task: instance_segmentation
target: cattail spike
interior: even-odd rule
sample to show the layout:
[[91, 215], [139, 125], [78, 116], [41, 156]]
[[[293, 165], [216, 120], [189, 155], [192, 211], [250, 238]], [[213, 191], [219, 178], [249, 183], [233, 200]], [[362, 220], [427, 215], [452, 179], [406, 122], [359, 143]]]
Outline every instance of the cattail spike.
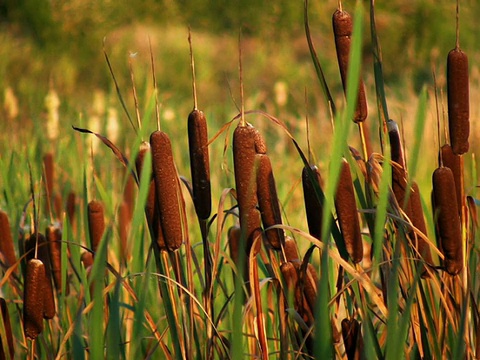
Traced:
[[346, 159], [343, 157], [337, 191], [335, 197], [335, 204], [339, 225], [346, 245], [346, 249], [352, 260], [355, 264], [363, 260], [363, 245], [355, 197], [352, 178], [349, 165]]
[[[233, 152], [235, 180], [240, 219], [240, 225], [247, 243], [246, 249], [249, 254], [256, 237], [261, 234], [261, 220], [260, 213], [257, 207], [258, 203], [257, 194], [257, 185], [255, 169], [255, 157], [257, 153], [264, 153], [265, 148], [263, 140], [256, 129], [252, 126], [248, 124], [245, 126], [238, 125], [233, 134]], [[260, 249], [260, 242], [257, 242], [258, 246], [253, 250], [256, 254]]]
[[26, 260], [29, 261], [35, 257], [42, 261], [45, 275], [43, 279], [44, 303], [44, 318], [51, 319], [55, 316], [55, 304], [53, 287], [52, 282], [52, 277], [51, 264], [48, 243], [44, 235], [38, 232], [35, 232], [26, 239], [25, 244]]
[[[263, 225], [265, 229], [275, 225], [281, 225], [282, 223], [281, 211], [271, 164], [269, 157], [265, 154], [256, 154], [257, 180], [257, 196]], [[276, 250], [280, 250], [285, 242], [285, 237], [283, 229], [271, 229], [266, 231], [266, 237], [271, 247]]]
[[468, 152], [469, 146], [469, 140], [468, 142], [470, 128], [469, 123], [469, 86], [468, 63], [468, 57], [461, 49], [455, 48], [449, 52], [447, 60], [447, 87], [448, 109], [448, 121], [449, 125], [450, 141], [454, 154], [461, 155]]
[[446, 167], [440, 167], [435, 170], [432, 177], [433, 185], [433, 199], [437, 222], [436, 223], [440, 239], [439, 240], [440, 248], [444, 256], [444, 263], [446, 271], [451, 275], [456, 275], [462, 270], [463, 266], [462, 240], [460, 219], [457, 204], [454, 178], [451, 170]]
[[154, 131], [150, 137], [150, 141], [152, 156], [152, 162], [158, 208], [160, 213], [161, 226], [163, 231], [164, 238], [167, 248], [171, 251], [178, 249], [182, 244], [184, 235], [183, 230], [183, 224], [184, 219], [182, 213], [185, 205], [176, 169], [173, 158], [171, 143], [167, 134], [161, 131]]
[[[348, 71], [352, 32], [353, 28], [353, 23], [352, 18], [348, 12], [341, 10], [336, 10], [333, 15], [332, 20], [337, 56], [344, 92], [346, 93], [347, 81], [347, 73]], [[368, 112], [365, 91], [365, 87], [362, 79], [360, 79], [359, 88], [356, 107], [353, 120], [357, 123], [365, 121]]]
[[95, 200], [91, 200], [88, 204], [87, 208], [88, 218], [88, 226], [92, 251], [95, 253], [97, 250], [101, 240], [105, 231], [104, 207], [101, 201]]
[[198, 110], [193, 110], [188, 117], [188, 132], [191, 174], [192, 178], [193, 196], [194, 203], [197, 215], [200, 219], [205, 220], [210, 216], [211, 210], [211, 196], [210, 173], [208, 144], [207, 122], [203, 112]]
[[34, 340], [43, 330], [43, 323], [44, 295], [45, 291], [44, 287], [45, 283], [43, 280], [45, 277], [45, 270], [43, 262], [38, 259], [30, 259], [27, 264], [25, 285], [24, 294], [23, 314], [24, 330], [25, 335], [30, 339]]
[[1, 261], [3, 261], [6, 267], [10, 267], [16, 263], [16, 257], [14, 249], [13, 240], [9, 222], [8, 216], [6, 212], [0, 210], [0, 252], [2, 257]]
[[307, 167], [304, 167], [302, 171], [302, 181], [306, 216], [310, 235], [318, 239], [321, 239], [322, 231], [322, 221], [323, 207], [319, 199], [315, 190], [315, 186], [321, 187], [322, 182], [319, 170], [315, 165], [311, 165], [310, 168], [314, 175], [314, 179], [310, 178], [309, 172]]

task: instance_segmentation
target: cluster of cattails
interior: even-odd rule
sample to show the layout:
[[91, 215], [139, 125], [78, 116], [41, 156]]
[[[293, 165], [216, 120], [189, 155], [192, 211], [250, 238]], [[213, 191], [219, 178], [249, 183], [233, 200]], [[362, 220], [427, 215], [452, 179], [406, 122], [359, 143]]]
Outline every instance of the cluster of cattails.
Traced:
[[[420, 233], [412, 230], [407, 232], [414, 246], [417, 254], [428, 264], [432, 264], [433, 262], [430, 248], [422, 236], [427, 236], [427, 232], [421, 200], [420, 192], [417, 183], [413, 181], [409, 186], [408, 175], [401, 138], [398, 126], [394, 120], [387, 121], [390, 145], [390, 149], [392, 165], [392, 190], [399, 208], [411, 223]], [[427, 276], [428, 272], [424, 271], [422, 275]]]
[[[42, 262], [42, 271], [44, 275], [43, 278], [40, 278], [43, 284], [41, 285], [42, 289], [44, 318], [50, 319], [54, 317], [55, 313], [55, 307], [54, 292], [52, 282], [52, 270], [50, 258], [49, 244], [46, 238], [43, 234], [34, 231], [25, 241], [25, 249], [27, 264], [32, 260], [38, 260]], [[28, 280], [28, 265], [27, 266], [26, 280]]]
[[463, 155], [469, 150], [469, 89], [468, 60], [467, 55], [459, 48], [458, 27], [457, 21], [457, 42], [455, 48], [449, 52], [447, 59], [447, 77], [448, 123], [450, 145], [446, 144], [440, 149], [440, 166], [433, 174], [433, 204], [436, 216], [436, 227], [439, 239], [439, 246], [444, 256], [444, 268], [451, 275], [457, 275], [463, 268], [464, 257], [463, 252], [462, 228], [466, 228], [466, 219], [464, 215], [465, 202], [463, 178]]
[[167, 134], [163, 131], [157, 130], [151, 134], [149, 142], [142, 142], [135, 163], [138, 176], [141, 180], [147, 154], [151, 154], [152, 158], [152, 169], [153, 177], [150, 181], [149, 189], [145, 211], [147, 220], [152, 236], [152, 240], [156, 242], [160, 250], [176, 251], [182, 244], [186, 235], [185, 230], [186, 224], [185, 205], [179, 179], [173, 157], [171, 143]]
[[[275, 225], [282, 224], [281, 216], [275, 183], [265, 141], [259, 132], [249, 123], [240, 123], [236, 128], [233, 135], [233, 151], [236, 189], [242, 235], [246, 240], [246, 249], [249, 254], [254, 244], [257, 244], [253, 250], [255, 254], [260, 250], [262, 230], [261, 225], [262, 221], [265, 228]], [[283, 231], [276, 229], [269, 229], [266, 234], [266, 238], [270, 246], [278, 251], [284, 243], [284, 236]]]
[[287, 261], [282, 264], [280, 268], [286, 287], [286, 293], [293, 295], [293, 308], [303, 321], [307, 327], [300, 326], [300, 329], [304, 336], [307, 336], [307, 347], [311, 352], [313, 337], [313, 333], [308, 332], [308, 328], [314, 324], [315, 318], [315, 305], [317, 297], [317, 288], [318, 280], [316, 271], [313, 265], [309, 263], [305, 263], [300, 260], [298, 252], [295, 242], [292, 238], [286, 236], [285, 245], [285, 253]]
[[33, 340], [43, 331], [43, 319], [52, 319], [55, 315], [55, 299], [52, 278], [54, 279], [57, 289], [61, 289], [61, 276], [60, 253], [57, 248], [56, 243], [60, 241], [61, 236], [52, 226], [47, 229], [50, 238], [48, 241], [42, 233], [35, 232], [28, 237], [25, 241], [25, 248], [27, 264], [25, 275], [23, 315], [24, 323], [24, 331], [26, 336]]

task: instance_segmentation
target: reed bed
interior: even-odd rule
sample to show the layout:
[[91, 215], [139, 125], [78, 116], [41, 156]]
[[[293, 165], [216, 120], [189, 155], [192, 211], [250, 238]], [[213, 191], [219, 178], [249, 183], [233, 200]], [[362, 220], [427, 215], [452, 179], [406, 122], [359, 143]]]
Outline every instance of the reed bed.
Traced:
[[[54, 151], [42, 143], [12, 155], [10, 160], [0, 157], [3, 196], [0, 200], [0, 237], [1, 289], [0, 358], [59, 359], [109, 358], [116, 359], [271, 359], [325, 359], [478, 358], [480, 354], [479, 266], [477, 215], [475, 145], [469, 141], [468, 62], [457, 40], [445, 63], [447, 98], [435, 97], [438, 109], [448, 102], [448, 120], [437, 113], [437, 138], [424, 135], [428, 96], [442, 94], [442, 89], [424, 90], [418, 98], [418, 116], [406, 114], [400, 123], [389, 118], [373, 0], [368, 15], [362, 7], [339, 2], [333, 14], [331, 44], [337, 49], [338, 81], [326, 77], [316, 50], [308, 20], [309, 4], [305, 2], [305, 28], [312, 60], [326, 100], [321, 122], [331, 122], [319, 134], [327, 139], [325, 148], [309, 144], [307, 151], [298, 139], [306, 138], [297, 115], [294, 122], [251, 105], [256, 101], [243, 96], [243, 84], [239, 113], [218, 123], [213, 109], [198, 110], [191, 33], [189, 37], [194, 104], [182, 117], [159, 109], [169, 102], [157, 85], [153, 45], [150, 50], [153, 93], [144, 108], [135, 81], [135, 55], [128, 58], [135, 113], [133, 118], [106, 49], [105, 58], [130, 130], [117, 142], [97, 132], [75, 126], [71, 140], [60, 143]], [[362, 63], [364, 24], [368, 16], [374, 65], [373, 77]], [[18, 165], [32, 164], [30, 185], [17, 180]], [[37, 206], [36, 190], [41, 189], [40, 203], [52, 201], [52, 192], [61, 200], [54, 208]], [[420, 143], [439, 150], [430, 159], [425, 152], [418, 160]], [[91, 137], [97, 137], [103, 145], [92, 153]], [[403, 132], [406, 122], [415, 122], [413, 134]], [[366, 106], [377, 102], [377, 113]], [[373, 88], [377, 100], [366, 95]], [[429, 171], [427, 180], [418, 174]], [[341, 89], [338, 95], [328, 87]]]

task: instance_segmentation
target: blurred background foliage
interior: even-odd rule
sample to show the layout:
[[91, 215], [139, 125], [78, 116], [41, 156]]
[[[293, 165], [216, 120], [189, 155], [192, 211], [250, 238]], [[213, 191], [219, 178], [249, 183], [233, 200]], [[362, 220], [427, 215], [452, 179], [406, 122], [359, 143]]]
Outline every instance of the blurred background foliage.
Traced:
[[[303, 0], [218, 0], [175, 1], [167, 0], [105, 0], [101, 1], [85, 0], [3, 0], [0, 5], [0, 89], [9, 86], [30, 102], [39, 102], [52, 84], [65, 96], [75, 95], [76, 102], [89, 102], [93, 89], [113, 89], [113, 83], [104, 59], [103, 46], [110, 57], [122, 88], [129, 87], [128, 62], [130, 52], [137, 54], [135, 61], [138, 85], [147, 92], [151, 72], [149, 66], [149, 38], [152, 44], [158, 73], [159, 87], [163, 97], [180, 102], [191, 100], [187, 31], [188, 25], [192, 28], [195, 53], [197, 60], [201, 102], [218, 102], [235, 97], [238, 68], [238, 34], [241, 27], [244, 40], [246, 90], [261, 104], [273, 96], [275, 84], [279, 81], [287, 83], [292, 111], [304, 106], [304, 89], [320, 93], [305, 40], [303, 18]], [[447, 53], [455, 45], [455, 0], [450, 0], [376, 1], [377, 26], [380, 36], [387, 85], [400, 90], [409, 85], [417, 92], [424, 83], [431, 83], [433, 65], [442, 74]], [[337, 5], [337, 0], [321, 1], [310, 0], [309, 9], [311, 28], [321, 63], [334, 90], [341, 91], [332, 38], [331, 16]], [[476, 0], [461, 1], [461, 46], [469, 54], [471, 66], [475, 68], [479, 62], [480, 2]], [[364, 56], [367, 82], [371, 71], [372, 55], [365, 51]], [[353, 11], [355, 1], [344, 1], [344, 8]], [[367, 50], [371, 35], [366, 27], [364, 42]], [[313, 107], [317, 101], [312, 97]]]

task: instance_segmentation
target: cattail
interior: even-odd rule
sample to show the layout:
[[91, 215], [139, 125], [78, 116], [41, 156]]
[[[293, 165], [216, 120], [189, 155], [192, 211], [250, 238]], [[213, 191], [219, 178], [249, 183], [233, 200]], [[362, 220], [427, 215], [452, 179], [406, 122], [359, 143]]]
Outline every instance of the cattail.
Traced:
[[5, 264], [6, 267], [10, 267], [16, 263], [16, 257], [14, 249], [13, 240], [11, 232], [10, 227], [8, 216], [6, 212], [0, 210], [0, 252], [2, 257], [1, 261]]
[[340, 173], [338, 185], [335, 197], [335, 204], [339, 225], [343, 236], [347, 251], [354, 263], [357, 263], [361, 261], [363, 257], [363, 244], [361, 235], [360, 226], [357, 210], [354, 189], [349, 165], [346, 159], [343, 157]]
[[152, 156], [152, 161], [156, 195], [160, 218], [161, 225], [166, 246], [171, 252], [177, 249], [182, 245], [184, 235], [182, 226], [185, 222], [184, 211], [184, 201], [173, 157], [170, 139], [168, 138], [167, 134], [161, 131], [156, 131], [151, 134], [150, 140]]
[[43, 280], [45, 277], [45, 268], [43, 262], [38, 259], [30, 259], [27, 264], [25, 285], [24, 292], [23, 317], [24, 325], [24, 332], [27, 337], [33, 340], [43, 331], [43, 319], [44, 315], [43, 311], [44, 307], [45, 283]]
[[292, 237], [286, 235], [285, 240], [285, 245], [284, 249], [285, 253], [285, 257], [287, 261], [292, 261], [299, 260], [299, 255], [296, 242], [295, 241]]
[[[161, 226], [159, 209], [156, 197], [155, 184], [153, 178], [150, 182], [146, 205], [145, 206], [145, 212], [148, 224], [152, 232], [152, 236], [158, 245], [161, 250], [167, 250], [166, 245], [164, 240], [163, 231]], [[146, 154], [151, 150], [150, 143], [144, 141], [140, 144], [140, 148], [135, 162], [136, 166], [137, 175], [140, 179], [142, 175], [142, 171]]]
[[[235, 130], [233, 136], [233, 152], [235, 180], [240, 219], [240, 225], [242, 229], [242, 233], [245, 237], [247, 244], [246, 249], [249, 254], [256, 237], [261, 236], [261, 216], [257, 206], [258, 202], [257, 197], [257, 187], [255, 169], [255, 154], [266, 154], [266, 147], [264, 142], [257, 130], [249, 124], [243, 126], [239, 125]], [[260, 242], [258, 242], [253, 252], [257, 253], [260, 249]]]
[[401, 167], [405, 168], [405, 163], [403, 147], [401, 140], [399, 129], [397, 123], [393, 120], [388, 120], [387, 123], [389, 137], [390, 145], [391, 160], [398, 164]]
[[305, 298], [313, 314], [314, 311], [317, 297], [317, 289], [318, 279], [317, 274], [315, 268], [312, 264], [308, 263], [304, 276], [304, 288], [303, 290]]
[[58, 216], [57, 217], [58, 219], [61, 215], [63, 210], [63, 201], [62, 197], [60, 193], [54, 193], [53, 196], [53, 205], [54, 215]]
[[91, 252], [87, 251], [86, 251], [81, 254], [81, 261], [85, 269], [86, 269], [90, 268], [93, 264], [93, 256]]
[[242, 234], [242, 230], [238, 225], [234, 225], [228, 229], [227, 237], [230, 256], [232, 260], [238, 269], [243, 267], [243, 273], [242, 275], [245, 281], [248, 281], [249, 277], [249, 272], [248, 257], [243, 255], [243, 264], [240, 263], [241, 258], [240, 254], [242, 243], [241, 245]]
[[44, 235], [40, 233], [33, 233], [26, 239], [25, 243], [26, 261], [32, 260], [37, 252], [37, 257], [43, 264], [44, 272], [43, 283], [44, 281], [43, 287], [44, 297], [43, 301], [44, 311], [44, 318], [51, 319], [55, 316], [55, 304], [53, 287], [52, 282], [52, 271], [48, 243]]
[[52, 273], [55, 287], [58, 293], [61, 293], [62, 289], [61, 277], [61, 247], [62, 233], [60, 228], [52, 225], [49, 225], [46, 230], [46, 238], [48, 242], [48, 245], [51, 268]]
[[288, 290], [293, 293], [294, 307], [297, 312], [303, 319], [307, 324], [312, 324], [314, 320], [312, 309], [309, 304], [305, 296], [303, 291], [305, 287], [306, 281], [302, 284], [300, 283], [301, 275], [299, 272], [301, 267], [301, 261], [294, 261], [292, 262], [287, 262], [282, 264], [280, 268], [283, 277], [286, 283]]
[[447, 86], [448, 108], [448, 121], [449, 125], [450, 141], [454, 155], [461, 155], [468, 152], [469, 146], [468, 138], [469, 136], [469, 86], [468, 63], [468, 57], [458, 46], [449, 52], [447, 60]]
[[392, 190], [394, 194], [395, 198], [397, 202], [400, 207], [411, 220], [412, 215], [411, 206], [410, 200], [406, 198], [407, 194], [408, 181], [407, 180], [407, 173], [403, 167], [401, 167], [395, 163], [392, 163]]
[[209, 162], [208, 141], [207, 122], [203, 112], [196, 109], [188, 115], [188, 132], [190, 159], [190, 164], [192, 180], [193, 194], [193, 199], [197, 216], [204, 220], [208, 219], [211, 213], [211, 196], [210, 173]]
[[90, 235], [91, 248], [95, 254], [97, 250], [104, 233], [105, 229], [104, 208], [102, 202], [95, 200], [91, 200], [87, 206], [89, 235]]
[[[344, 91], [346, 92], [347, 80], [347, 75], [351, 43], [351, 39], [353, 26], [352, 18], [348, 12], [340, 10], [336, 10], [332, 18], [333, 28], [338, 62]], [[357, 95], [357, 103], [353, 121], [358, 122], [363, 122], [367, 116], [367, 106], [364, 83], [360, 78], [358, 97]]]
[[66, 212], [69, 222], [71, 226], [75, 226], [75, 217], [76, 201], [76, 197], [75, 192], [71, 191], [70, 191], [67, 197], [66, 208]]
[[341, 323], [342, 332], [342, 336], [344, 343], [346, 355], [348, 360], [358, 360], [362, 358], [363, 354], [363, 341], [360, 327], [360, 323], [355, 319], [350, 319], [344, 318]]
[[310, 169], [312, 170], [314, 177], [313, 179], [310, 178], [308, 168], [304, 167], [302, 171], [302, 181], [306, 216], [310, 235], [318, 239], [321, 239], [322, 231], [322, 222], [323, 206], [319, 199], [315, 190], [315, 186], [321, 187], [321, 178], [320, 173], [317, 167], [311, 164]]
[[455, 155], [451, 146], [446, 144], [441, 147], [441, 159], [444, 166], [451, 169], [454, 177], [455, 185], [455, 190], [457, 198], [457, 204], [459, 211], [459, 217], [461, 214], [461, 210], [463, 206], [462, 191], [463, 184], [462, 183], [463, 176], [462, 175], [462, 164], [461, 166], [462, 159], [460, 155]]
[[53, 155], [50, 151], [43, 156], [44, 176], [44, 180], [47, 192], [48, 198], [49, 199], [51, 199], [53, 194], [55, 172]]
[[[256, 154], [257, 178], [257, 194], [259, 207], [264, 228], [267, 228], [276, 225], [282, 224], [281, 212], [279, 202], [277, 195], [276, 187], [271, 164], [269, 157], [265, 154]], [[285, 236], [282, 229], [271, 229], [266, 231], [266, 237], [271, 247], [276, 250], [280, 250], [285, 241]]]
[[[420, 193], [417, 183], [413, 181], [412, 185], [412, 189], [410, 198], [412, 215], [411, 220], [413, 225], [418, 229], [425, 235], [427, 235], [427, 230], [422, 207]], [[419, 236], [416, 236], [416, 247], [418, 252], [425, 262], [429, 264], [433, 264], [433, 261], [430, 248], [427, 242]], [[415, 235], [411, 237], [415, 240]], [[426, 275], [428, 273], [423, 273]]]
[[239, 226], [233, 226], [228, 229], [228, 231], [227, 235], [230, 254], [231, 259], [235, 262], [234, 263], [238, 265], [240, 246], [241, 234], [241, 230]]
[[454, 179], [452, 171], [448, 168], [444, 167], [440, 167], [435, 170], [432, 177], [433, 183], [433, 199], [436, 215], [436, 223], [440, 239], [440, 248], [445, 258], [444, 263], [447, 272], [451, 275], [456, 275], [462, 270], [463, 266], [462, 240], [460, 220], [458, 215], [458, 211]]
[[10, 318], [6, 302], [4, 298], [0, 298], [0, 308], [2, 316], [3, 322], [3, 327], [5, 331], [4, 333], [6, 337], [6, 341], [5, 342], [8, 347], [7, 353], [3, 347], [3, 342], [2, 340], [3, 334], [0, 338], [0, 359], [7, 359], [6, 353], [9, 355], [10, 359], [14, 359], [14, 343], [11, 325]]
[[135, 203], [135, 180], [133, 176], [129, 173], [127, 179], [123, 194], [123, 199], [125, 203], [127, 212], [126, 214], [127, 216], [128, 224], [132, 220]]

